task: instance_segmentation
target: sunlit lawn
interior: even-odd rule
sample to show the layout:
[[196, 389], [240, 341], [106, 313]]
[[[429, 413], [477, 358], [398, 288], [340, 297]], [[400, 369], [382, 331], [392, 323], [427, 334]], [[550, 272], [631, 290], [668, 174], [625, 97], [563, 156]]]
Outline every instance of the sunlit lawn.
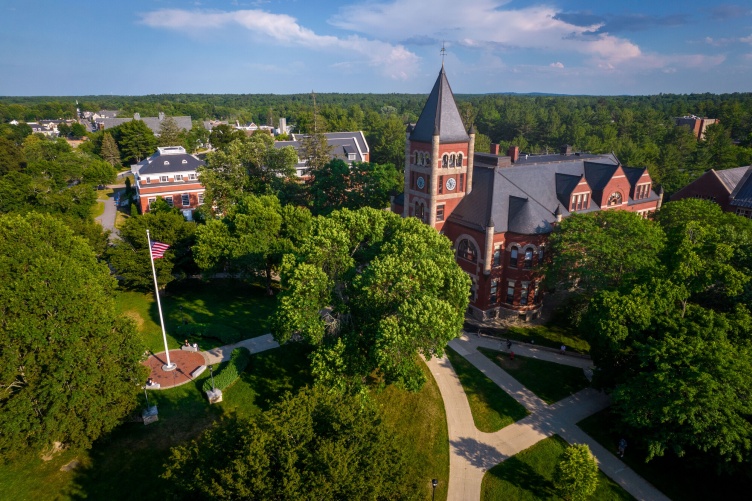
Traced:
[[[558, 436], [553, 436], [542, 441], [510, 458], [491, 469], [483, 477], [481, 499], [491, 501], [504, 500], [527, 501], [546, 499], [556, 500], [561, 499], [556, 494], [552, 479], [555, 468], [560, 456], [568, 444]], [[590, 499], [599, 501], [622, 500], [630, 500], [635, 499], [604, 474], [599, 471], [599, 481], [597, 489]]]
[[[267, 296], [265, 288], [248, 284], [234, 279], [218, 279], [207, 282], [191, 279], [169, 284], [161, 299], [169, 348], [178, 348], [184, 340], [177, 331], [177, 327], [185, 322], [191, 323], [210, 324], [229, 333], [229, 342], [235, 342], [270, 332], [270, 322], [276, 306], [276, 296]], [[164, 350], [156, 301], [153, 291], [147, 293], [127, 291], [119, 291], [116, 300], [119, 310], [135, 320], [148, 348], [156, 353]], [[207, 349], [223, 344], [218, 340], [206, 338], [197, 341], [202, 349]]]
[[515, 360], [510, 360], [509, 356], [505, 353], [489, 349], [479, 348], [480, 352], [490, 359], [505, 371], [547, 403], [552, 404], [577, 392], [589, 386], [589, 381], [584, 377], [583, 369], [527, 357], [515, 356]]
[[509, 327], [505, 333], [501, 335], [507, 338], [528, 343], [532, 341], [536, 344], [559, 349], [562, 344], [566, 345], [568, 350], [574, 351], [580, 353], [588, 353], [590, 347], [587, 341], [580, 337], [579, 333], [575, 330], [560, 325], [556, 323], [548, 323], [550, 324], [536, 326], [524, 327], [517, 326]]
[[447, 347], [447, 355], [462, 385], [464, 391], [467, 396], [476, 428], [481, 431], [490, 433], [497, 431], [510, 424], [527, 416], [528, 413], [526, 409], [474, 366], [455, 351]]

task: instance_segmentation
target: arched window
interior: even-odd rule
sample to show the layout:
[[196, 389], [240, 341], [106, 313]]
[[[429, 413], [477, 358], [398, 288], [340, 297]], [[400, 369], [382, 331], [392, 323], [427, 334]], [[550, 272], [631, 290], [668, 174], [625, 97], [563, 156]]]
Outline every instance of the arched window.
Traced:
[[442, 158], [442, 167], [447, 169], [449, 161], [449, 156], [446, 154], [444, 154]]
[[451, 153], [449, 163], [449, 167], [455, 167], [456, 157], [456, 155]]
[[617, 191], [611, 194], [608, 199], [608, 206], [622, 205], [622, 197], [621, 193]]
[[418, 202], [416, 200], [415, 205], [415, 214], [414, 212], [415, 217], [420, 218], [418, 219], [424, 220], [425, 211], [424, 210], [424, 206]]
[[511, 248], [510, 257], [510, 267], [512, 267], [516, 268], [518, 263], [518, 247], [514, 246]]
[[416, 165], [420, 165], [420, 153], [416, 151], [414, 157], [414, 164]]
[[459, 153], [457, 156], [457, 167], [462, 167], [463, 163], [463, 157], [462, 153]]
[[459, 244], [458, 249], [458, 256], [469, 261], [473, 262], [477, 262], [477, 250], [473, 243], [467, 239], [463, 239]]
[[532, 268], [533, 256], [533, 249], [531, 248], [527, 248], [525, 249], [524, 262], [524, 269], [530, 269]]
[[501, 261], [502, 251], [500, 247], [498, 247], [494, 249], [493, 258], [493, 266], [496, 267], [501, 265]]
[[540, 246], [538, 250], [538, 264], [541, 265], [543, 264], [545, 256], [545, 246]]

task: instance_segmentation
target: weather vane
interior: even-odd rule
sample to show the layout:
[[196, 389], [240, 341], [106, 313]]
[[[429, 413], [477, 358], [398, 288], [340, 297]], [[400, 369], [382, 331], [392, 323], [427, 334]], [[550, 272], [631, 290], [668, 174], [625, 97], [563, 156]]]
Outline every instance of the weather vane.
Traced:
[[444, 59], [446, 54], [445, 43], [443, 40], [441, 51], [440, 51], [442, 59], [442, 67], [444, 64]]

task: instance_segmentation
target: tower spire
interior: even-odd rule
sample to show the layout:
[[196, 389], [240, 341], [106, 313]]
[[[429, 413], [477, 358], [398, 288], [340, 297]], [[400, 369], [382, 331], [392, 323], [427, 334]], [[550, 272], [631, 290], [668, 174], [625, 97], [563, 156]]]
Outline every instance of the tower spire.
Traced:
[[440, 51], [442, 60], [442, 70], [444, 66], [444, 59], [446, 54], [445, 43], [446, 42], [442, 41], [442, 47]]

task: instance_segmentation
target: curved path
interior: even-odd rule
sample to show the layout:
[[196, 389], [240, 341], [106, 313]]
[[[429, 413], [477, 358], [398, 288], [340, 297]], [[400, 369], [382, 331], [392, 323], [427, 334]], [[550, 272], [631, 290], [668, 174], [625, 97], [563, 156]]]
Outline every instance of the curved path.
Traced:
[[[427, 364], [439, 386], [446, 410], [450, 447], [450, 472], [447, 501], [480, 500], [482, 477], [490, 468], [542, 440], [556, 434], [568, 441], [588, 444], [603, 471], [637, 499], [662, 501], [669, 499], [628, 468], [618, 459], [577, 427], [577, 422], [609, 405], [608, 396], [589, 388], [549, 406], [477, 350], [478, 346], [499, 349], [499, 341], [464, 335], [449, 345], [530, 411], [531, 415], [494, 433], [483, 433], [476, 429], [467, 399], [460, 382], [447, 358], [429, 360]], [[512, 349], [517, 354], [586, 368], [590, 364], [589, 360], [516, 344]]]

